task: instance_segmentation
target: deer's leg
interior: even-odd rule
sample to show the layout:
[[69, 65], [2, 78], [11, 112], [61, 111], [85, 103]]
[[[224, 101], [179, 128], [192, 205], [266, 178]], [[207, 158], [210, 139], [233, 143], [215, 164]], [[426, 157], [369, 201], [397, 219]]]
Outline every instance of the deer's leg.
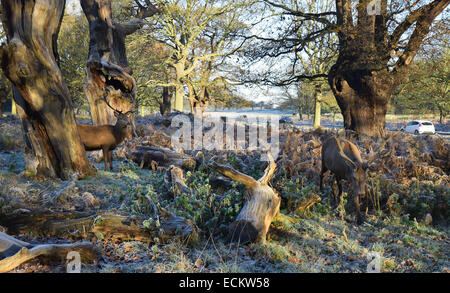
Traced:
[[336, 176], [333, 175], [332, 180], [331, 187], [332, 191], [330, 196], [328, 197], [330, 198], [329, 200], [331, 208], [335, 208], [336, 206], [336, 199], [337, 193], [336, 189], [335, 180], [337, 184], [337, 181]]
[[342, 182], [340, 178], [336, 177], [336, 179], [338, 187], [338, 200], [337, 207], [340, 204], [343, 198], [343, 191]]
[[108, 158], [110, 167], [110, 171], [113, 171], [112, 158], [112, 151], [110, 150], [108, 150]]
[[356, 208], [356, 210], [357, 224], [360, 225], [363, 223], [363, 218], [360, 211], [360, 206], [359, 199], [360, 195], [359, 194], [355, 194], [354, 196], [354, 200]]
[[107, 171], [107, 167], [108, 155], [108, 150], [107, 148], [103, 148], [103, 152], [104, 166], [104, 170]]
[[324, 173], [327, 172], [327, 168], [323, 165], [322, 164], [322, 169], [320, 175], [320, 183], [319, 185], [321, 193], [323, 190], [323, 181]]

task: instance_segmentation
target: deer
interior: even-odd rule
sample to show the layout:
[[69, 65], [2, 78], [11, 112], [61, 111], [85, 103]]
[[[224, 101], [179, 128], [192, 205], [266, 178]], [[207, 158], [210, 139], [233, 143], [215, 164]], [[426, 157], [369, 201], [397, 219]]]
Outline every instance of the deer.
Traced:
[[[366, 193], [366, 187], [367, 177], [366, 172], [368, 168], [368, 162], [364, 162], [356, 145], [346, 139], [340, 138], [339, 139], [333, 136], [327, 139], [322, 146], [322, 167], [320, 175], [320, 191], [323, 192], [323, 176], [328, 170], [333, 174], [339, 189], [339, 199], [341, 199], [343, 195], [342, 185], [341, 180], [347, 180], [352, 186], [353, 199], [356, 207], [356, 212], [357, 224], [361, 225], [364, 220], [361, 214], [360, 207], [360, 197]], [[336, 206], [336, 195], [333, 191], [333, 206]]]
[[131, 115], [135, 112], [131, 111], [124, 113], [113, 108], [104, 98], [103, 101], [112, 109], [117, 120], [116, 125], [100, 125], [96, 126], [83, 124], [77, 124], [79, 134], [86, 151], [103, 150], [103, 155], [105, 171], [107, 171], [107, 164], [109, 161], [110, 171], [113, 171], [112, 160], [112, 151], [121, 143], [126, 139], [131, 139], [133, 132], [133, 125], [131, 119]]

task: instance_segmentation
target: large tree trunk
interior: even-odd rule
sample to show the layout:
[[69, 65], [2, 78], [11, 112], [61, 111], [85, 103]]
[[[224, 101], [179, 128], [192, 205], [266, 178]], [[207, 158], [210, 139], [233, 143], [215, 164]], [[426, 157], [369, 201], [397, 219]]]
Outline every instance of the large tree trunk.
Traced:
[[68, 179], [75, 171], [81, 177], [95, 173], [93, 168], [88, 163], [84, 148], [80, 141], [68, 89], [65, 84], [60, 70], [57, 64], [57, 38], [64, 11], [65, 1], [57, 0], [37, 0], [33, 1], [2, 1], [2, 19], [9, 43], [1, 47], [1, 65], [5, 74], [15, 87], [14, 98], [17, 105], [28, 147], [32, 150], [34, 163], [27, 166], [35, 175], [57, 177]]
[[363, 70], [348, 70], [337, 63], [332, 68], [329, 75], [329, 83], [339, 106], [344, 119], [344, 127], [361, 134], [365, 134], [371, 136], [383, 136], [385, 132], [385, 117], [389, 101], [392, 93], [399, 81], [389, 73], [384, 71], [378, 72], [367, 72]]
[[184, 106], [184, 86], [182, 82], [181, 81], [177, 81], [176, 87], [175, 98], [174, 108], [172, 108], [176, 111], [183, 112]]
[[126, 36], [132, 34], [142, 26], [144, 22], [140, 18], [148, 17], [157, 12], [156, 8], [151, 5], [138, 13], [137, 17], [127, 22], [121, 23], [112, 21], [111, 0], [81, 0], [81, 5], [89, 24], [90, 37], [89, 54], [86, 68], [87, 76], [85, 80], [85, 93], [89, 102], [93, 123], [97, 125], [110, 124], [114, 125], [116, 121], [113, 110], [109, 107], [100, 99], [105, 98], [112, 107], [120, 111], [125, 112], [132, 110], [135, 106], [135, 79], [131, 76], [132, 71], [128, 63], [126, 54], [125, 41]]

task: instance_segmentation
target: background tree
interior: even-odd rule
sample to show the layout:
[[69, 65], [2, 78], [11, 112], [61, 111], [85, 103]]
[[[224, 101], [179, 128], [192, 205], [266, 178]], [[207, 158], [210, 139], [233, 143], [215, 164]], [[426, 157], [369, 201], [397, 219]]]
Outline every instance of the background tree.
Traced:
[[[287, 54], [294, 54], [312, 40], [326, 34], [338, 34], [338, 57], [336, 62], [328, 73], [328, 81], [343, 115], [345, 128], [373, 136], [383, 135], [385, 127], [385, 116], [392, 93], [400, 84], [404, 83], [410, 64], [428, 35], [431, 27], [445, 22], [446, 17], [437, 18], [448, 6], [450, 0], [420, 1], [359, 0], [336, 0], [334, 9], [312, 13], [291, 5], [290, 1], [277, 1], [263, 0], [275, 11], [273, 15], [281, 23], [282, 32], [272, 34], [276, 37], [254, 37], [264, 42], [258, 53], [263, 56], [276, 57]], [[303, 25], [310, 22], [323, 24], [316, 30], [298, 37], [298, 24]], [[293, 73], [293, 79], [312, 78], [307, 74]]]
[[418, 114], [422, 114], [431, 111], [439, 113], [439, 117], [440, 123], [445, 123], [445, 119], [450, 111], [450, 97], [449, 93], [450, 87], [450, 50], [445, 44], [441, 54], [435, 54], [431, 53], [425, 54], [411, 65], [411, 70], [409, 74], [409, 82], [405, 84], [393, 100], [393, 105], [397, 113], [405, 113], [409, 112]]
[[[243, 22], [242, 18], [246, 18], [247, 12], [252, 3], [251, 1], [245, 1], [235, 0], [228, 5], [233, 4], [233, 9], [213, 19], [206, 27], [200, 36], [192, 55], [204, 55], [211, 54], [210, 58], [200, 61], [201, 64], [189, 75], [186, 82], [189, 90], [189, 99], [191, 107], [191, 112], [198, 111], [203, 112], [210, 102], [214, 102], [215, 95], [211, 93], [230, 86], [232, 82], [228, 79], [229, 71], [235, 65], [230, 63], [230, 57], [234, 56], [242, 50], [244, 46], [245, 40], [240, 37], [248, 30], [248, 26]], [[215, 52], [220, 53], [215, 55]]]
[[[4, 75], [3, 73], [0, 73], [0, 115], [3, 113], [6, 102], [7, 103], [8, 99], [12, 98], [12, 95], [10, 95], [11, 91], [11, 85], [10, 83]], [[0, 39], [2, 42], [7, 41], [6, 38], [6, 34], [1, 25], [0, 28]]]
[[[149, 86], [175, 87], [175, 93], [174, 110], [183, 111], [186, 84], [193, 90], [197, 85], [201, 88], [196, 90], [199, 99], [204, 99], [205, 88], [212, 80], [219, 81], [212, 74], [213, 62], [219, 57], [230, 52], [225, 53], [226, 43], [232, 39], [232, 33], [235, 32], [234, 27], [239, 21], [238, 13], [245, 5], [245, 1], [192, 0], [183, 1], [177, 0], [158, 1], [157, 5], [161, 12], [156, 19], [157, 23], [152, 35], [154, 39], [167, 45], [171, 50], [170, 58], [166, 59], [166, 64], [174, 70], [175, 77], [173, 81], [168, 83], [155, 80], [149, 80]], [[194, 95], [192, 91], [191, 98], [191, 102], [194, 102]], [[201, 73], [195, 72], [201, 66]]]
[[150, 87], [146, 85], [149, 79], [154, 80], [158, 80], [164, 83], [171, 83], [174, 79], [174, 73], [167, 66], [164, 61], [170, 56], [170, 50], [165, 44], [157, 42], [148, 37], [148, 33], [144, 28], [128, 38], [127, 45], [127, 50], [129, 53], [129, 61], [133, 68], [135, 68], [133, 75], [137, 82], [136, 99], [137, 105], [142, 109], [144, 108], [151, 111], [159, 110], [162, 115], [170, 113], [171, 109], [173, 92], [173, 87], [164, 87], [158, 86]]
[[[68, 179], [75, 171], [81, 177], [92, 174], [94, 170], [87, 161], [86, 155], [78, 133], [69, 92], [65, 84], [60, 70], [58, 66], [57, 38], [62, 18], [64, 13], [65, 1], [57, 0], [37, 0], [32, 2], [12, 1], [1, 1], [3, 27], [8, 39], [8, 44], [1, 47], [0, 53], [1, 65], [5, 74], [14, 86], [14, 99], [18, 107], [18, 113], [21, 120], [24, 132], [26, 145], [33, 156], [26, 156], [27, 170], [35, 175]], [[49, 20], [43, 23], [42, 19]]]
[[310, 91], [306, 83], [299, 82], [288, 86], [287, 85], [282, 87], [282, 93], [279, 99], [280, 109], [289, 109], [293, 110], [298, 113], [300, 120], [304, 120], [304, 115], [307, 115], [308, 120], [311, 114], [312, 115], [314, 107], [314, 92]]
[[4, 108], [10, 98], [11, 88], [11, 84], [4, 75], [3, 73], [0, 73], [0, 115], [3, 114]]
[[[326, 83], [326, 79], [323, 76], [330, 70], [331, 66], [336, 60], [336, 36], [332, 34], [324, 34], [318, 36], [306, 44], [302, 44], [302, 47], [298, 48], [295, 56], [297, 60], [293, 60], [295, 65], [299, 61], [301, 65], [300, 71], [309, 76], [318, 76], [318, 79], [302, 81], [308, 85], [313, 92], [314, 100], [314, 110], [313, 127], [316, 128], [320, 127], [322, 108], [322, 103], [326, 92], [331, 90]], [[330, 10], [332, 6], [332, 0], [317, 1], [313, 0], [308, 0], [301, 3], [305, 10], [309, 13], [318, 13]], [[295, 26], [299, 28], [298, 37], [305, 35], [310, 35], [315, 32], [324, 29], [325, 25], [319, 22], [307, 22], [301, 26], [302, 18], [297, 16], [297, 21], [301, 22]], [[293, 5], [297, 6], [300, 4], [296, 1], [293, 1]], [[297, 11], [302, 7], [296, 7]]]
[[81, 109], [88, 110], [87, 101], [84, 92], [84, 79], [86, 75], [86, 71], [85, 68], [88, 55], [89, 41], [89, 31], [88, 24], [84, 16], [79, 14], [70, 14], [66, 12], [62, 21], [58, 41], [59, 55], [60, 59], [59, 63], [63, 77], [69, 90], [75, 113], [76, 113]]

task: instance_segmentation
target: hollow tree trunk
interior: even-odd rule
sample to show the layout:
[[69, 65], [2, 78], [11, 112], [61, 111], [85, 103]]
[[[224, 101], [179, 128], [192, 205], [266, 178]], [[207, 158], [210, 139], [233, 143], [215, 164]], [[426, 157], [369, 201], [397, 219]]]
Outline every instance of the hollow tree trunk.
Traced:
[[131, 111], [134, 107], [135, 99], [135, 79], [131, 76], [132, 72], [127, 60], [125, 44], [125, 38], [140, 28], [141, 28], [144, 22], [141, 18], [149, 17], [158, 11], [151, 4], [143, 10], [133, 19], [127, 22], [117, 23], [112, 20], [111, 0], [81, 0], [80, 2], [84, 13], [89, 23], [90, 39], [88, 60], [86, 66], [86, 70], [87, 76], [85, 80], [84, 90], [90, 106], [93, 123], [97, 125], [108, 124], [115, 124], [116, 120], [113, 110], [106, 105], [106, 103], [100, 99], [105, 98], [113, 108], [123, 112]]
[[2, 19], [9, 43], [1, 47], [1, 65], [5, 74], [15, 87], [14, 99], [17, 104], [27, 144], [31, 149], [34, 156], [34, 166], [30, 167], [36, 175], [56, 177], [67, 179], [76, 171], [81, 177], [94, 173], [94, 169], [88, 163], [84, 148], [80, 141], [68, 89], [64, 82], [61, 72], [57, 64], [57, 38], [64, 11], [65, 1], [57, 0], [37, 0], [28, 2], [16, 1], [2, 1]]
[[[348, 60], [344, 61], [339, 61], [331, 69], [329, 75], [329, 83], [339, 106], [344, 119], [344, 127], [361, 134], [365, 134], [369, 136], [383, 136], [385, 132], [385, 117], [387, 110], [389, 100], [393, 91], [398, 84], [398, 80], [390, 73], [384, 70], [376, 72], [357, 69], [347, 67]], [[355, 67], [363, 68], [367, 65], [355, 65]]]

